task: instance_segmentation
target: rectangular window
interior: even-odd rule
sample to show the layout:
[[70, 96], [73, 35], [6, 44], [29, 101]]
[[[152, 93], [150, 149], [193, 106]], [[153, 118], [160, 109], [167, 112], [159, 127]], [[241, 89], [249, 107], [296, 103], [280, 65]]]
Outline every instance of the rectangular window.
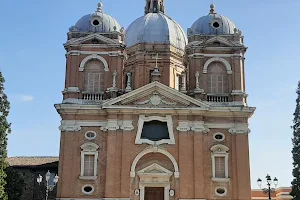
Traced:
[[87, 73], [87, 80], [86, 78], [87, 82], [84, 84], [86, 84], [86, 88], [87, 92], [91, 92], [95, 93], [102, 92], [103, 90], [103, 83], [104, 85], [103, 74], [101, 73]]
[[94, 171], [95, 173], [95, 155], [84, 155], [84, 174], [82, 175], [87, 176], [95, 176]]
[[215, 178], [226, 178], [225, 169], [225, 157], [215, 157]]
[[222, 75], [211, 75], [208, 82], [208, 89], [209, 93], [214, 94], [224, 94], [226, 91], [223, 89], [227, 86], [223, 84], [227, 83], [226, 82], [225, 77]]

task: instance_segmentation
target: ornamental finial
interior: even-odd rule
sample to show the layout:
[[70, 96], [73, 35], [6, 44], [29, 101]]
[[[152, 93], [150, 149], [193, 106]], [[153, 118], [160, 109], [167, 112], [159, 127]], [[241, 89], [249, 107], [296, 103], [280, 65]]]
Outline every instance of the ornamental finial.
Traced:
[[100, 12], [102, 12], [103, 4], [104, 3], [100, 2], [99, 1], [97, 11]]
[[216, 5], [212, 4], [210, 6], [210, 13], [213, 14], [215, 13], [215, 6]]

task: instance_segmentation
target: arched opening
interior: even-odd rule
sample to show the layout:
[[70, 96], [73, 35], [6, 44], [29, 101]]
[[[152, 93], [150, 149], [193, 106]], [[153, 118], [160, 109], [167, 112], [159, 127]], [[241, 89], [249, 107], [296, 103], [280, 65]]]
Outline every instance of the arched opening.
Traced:
[[102, 62], [97, 59], [91, 59], [85, 64], [84, 69], [84, 91], [90, 93], [95, 93], [95, 94], [104, 92], [104, 67]]
[[228, 86], [228, 77], [225, 66], [222, 63], [218, 62], [214, 62], [210, 64], [208, 68], [207, 87], [207, 92], [210, 94], [228, 94], [229, 89]]

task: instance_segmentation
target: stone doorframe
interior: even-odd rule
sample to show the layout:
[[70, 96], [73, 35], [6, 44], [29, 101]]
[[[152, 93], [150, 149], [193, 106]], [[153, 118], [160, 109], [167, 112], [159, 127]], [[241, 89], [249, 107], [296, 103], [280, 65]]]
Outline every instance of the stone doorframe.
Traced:
[[140, 200], [144, 200], [145, 194], [145, 188], [148, 187], [163, 187], [164, 189], [164, 200], [169, 200], [170, 181], [170, 177], [174, 174], [170, 171], [155, 163], [143, 169], [138, 172], [137, 173], [140, 179], [139, 184], [140, 196]]

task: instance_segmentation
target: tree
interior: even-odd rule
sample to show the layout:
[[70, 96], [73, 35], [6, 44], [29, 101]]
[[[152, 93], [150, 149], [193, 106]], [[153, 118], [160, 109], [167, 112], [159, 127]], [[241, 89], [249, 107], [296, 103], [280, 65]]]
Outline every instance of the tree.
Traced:
[[293, 176], [294, 178], [292, 182], [292, 188], [291, 195], [293, 196], [293, 200], [300, 200], [300, 80], [298, 83], [298, 87], [296, 92], [297, 94], [296, 104], [296, 108], [294, 114], [293, 127], [292, 125], [293, 132], [293, 136], [292, 140], [293, 146], [292, 152], [293, 156]]
[[5, 171], [7, 176], [6, 179], [5, 193], [7, 194], [9, 200], [20, 200], [22, 196], [23, 192], [23, 187], [25, 187], [25, 183], [23, 178], [19, 172], [15, 169], [11, 167], [7, 167]]
[[2, 77], [2, 72], [0, 72], [0, 199], [3, 200], [7, 200], [8, 198], [4, 188], [5, 188], [6, 183], [6, 179], [5, 181], [6, 175], [5, 170], [8, 166], [7, 161], [7, 135], [10, 131], [10, 123], [8, 123], [7, 118], [9, 113], [10, 105], [10, 104], [5, 93], [4, 92], [4, 84], [5, 80], [3, 76]]

